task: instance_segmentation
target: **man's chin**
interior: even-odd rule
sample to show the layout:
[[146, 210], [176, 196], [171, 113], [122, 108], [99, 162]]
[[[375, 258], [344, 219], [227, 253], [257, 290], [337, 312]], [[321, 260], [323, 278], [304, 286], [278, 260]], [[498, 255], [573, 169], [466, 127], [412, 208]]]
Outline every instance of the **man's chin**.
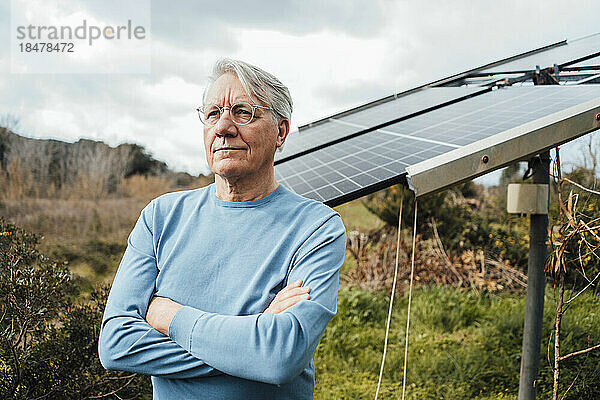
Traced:
[[227, 161], [225, 162], [220, 162], [213, 166], [212, 170], [215, 174], [227, 179], [228, 178], [236, 178], [248, 174], [249, 169], [246, 163], [240, 162], [235, 162]]

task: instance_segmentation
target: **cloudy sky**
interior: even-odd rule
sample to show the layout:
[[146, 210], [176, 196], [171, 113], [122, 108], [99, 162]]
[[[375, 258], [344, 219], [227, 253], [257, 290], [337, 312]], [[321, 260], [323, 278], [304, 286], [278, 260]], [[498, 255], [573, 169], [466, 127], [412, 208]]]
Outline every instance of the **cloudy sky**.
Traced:
[[[292, 127], [298, 126], [353, 106], [524, 51], [565, 39], [573, 39], [600, 31], [600, 1], [580, 0], [576, 8], [557, 0], [533, 1], [422, 1], [360, 0], [244, 1], [140, 0], [116, 7], [108, 1], [52, 0], [14, 0], [0, 2], [0, 32], [4, 46], [0, 46], [0, 116], [10, 114], [20, 117], [19, 133], [27, 136], [75, 141], [82, 137], [101, 140], [113, 146], [127, 141], [143, 145], [158, 159], [166, 161], [172, 168], [196, 174], [207, 171], [201, 137], [201, 126], [194, 109], [199, 105], [209, 67], [219, 57], [238, 58], [257, 65], [275, 74], [290, 88], [295, 104]], [[52, 23], [85, 19], [98, 25], [121, 24], [131, 18], [143, 21], [147, 32], [147, 58], [136, 59], [132, 73], [80, 73], [84, 70], [67, 73], [29, 73], [11, 69], [11, 47], [15, 20], [33, 16]], [[106, 65], [130, 55], [133, 50], [121, 48], [122, 53], [113, 53], [114, 61], [100, 51], [80, 55], [88, 66]]]

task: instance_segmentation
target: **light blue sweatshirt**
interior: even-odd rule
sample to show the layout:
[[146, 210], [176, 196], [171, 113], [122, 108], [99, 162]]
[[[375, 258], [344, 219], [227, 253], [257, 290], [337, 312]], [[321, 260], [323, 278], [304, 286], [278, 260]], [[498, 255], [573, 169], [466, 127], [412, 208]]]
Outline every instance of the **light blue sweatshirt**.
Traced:
[[[335, 315], [340, 268], [344, 261], [346, 238], [345, 229], [338, 213], [321, 203], [301, 197], [281, 185], [265, 198], [248, 202], [229, 202], [218, 199], [212, 184], [203, 188], [166, 194], [151, 201], [143, 210], [128, 239], [128, 244], [113, 283], [104, 314], [99, 343], [100, 359], [105, 368], [152, 375], [154, 399], [312, 399], [314, 395], [314, 373], [313, 354], [329, 320]], [[148, 304], [154, 295], [169, 298], [183, 305], [172, 320], [168, 337], [153, 329], [145, 320]], [[262, 314], [277, 293], [288, 284], [299, 279], [311, 289], [310, 300], [303, 300], [281, 314]]]

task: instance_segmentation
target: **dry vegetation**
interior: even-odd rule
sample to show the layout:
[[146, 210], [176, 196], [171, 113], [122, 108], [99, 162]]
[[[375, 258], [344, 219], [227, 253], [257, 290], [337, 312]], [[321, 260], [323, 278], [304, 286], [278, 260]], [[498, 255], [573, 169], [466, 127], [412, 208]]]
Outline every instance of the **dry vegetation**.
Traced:
[[[506, 289], [514, 290], [526, 288], [527, 275], [507, 260], [486, 255], [482, 250], [476, 252], [468, 248], [458, 255], [448, 255], [439, 236], [435, 235], [433, 239], [422, 240], [420, 233], [417, 237], [415, 272], [415, 281], [418, 286], [445, 285], [461, 288], [469, 288], [475, 290], [496, 291]], [[343, 271], [341, 278], [342, 282], [350, 285], [372, 290], [382, 290], [389, 291], [393, 282], [395, 263], [397, 230], [388, 226], [370, 231], [348, 231], [348, 252], [353, 258], [353, 268]], [[410, 271], [411, 240], [405, 234], [400, 243], [398, 279], [400, 296], [407, 290]], [[435, 229], [433, 224], [430, 229]]]
[[71, 270], [78, 275], [90, 290], [98, 282], [110, 282], [125, 248], [127, 237], [133, 227], [141, 209], [153, 198], [170, 191], [191, 189], [204, 186], [210, 182], [212, 178], [202, 176], [184, 181], [173, 179], [173, 175], [133, 175], [121, 179], [114, 192], [108, 193], [101, 175], [90, 176], [79, 172], [73, 182], [59, 187], [42, 183], [35, 179], [31, 169], [20, 164], [19, 160], [15, 158], [7, 167], [7, 171], [0, 171], [0, 216], [17, 225], [44, 236], [39, 248], [43, 253], [68, 262]]
[[[527, 244], [525, 236], [527, 231], [524, 219], [512, 218], [506, 214], [502, 200], [502, 190], [489, 190], [471, 183], [460, 188], [419, 200], [423, 206], [418, 219], [415, 259], [415, 282], [417, 286], [444, 285], [478, 291], [520, 290], [526, 287], [526, 275], [523, 271], [523, 262], [526, 258]], [[343, 269], [341, 278], [344, 283], [372, 290], [390, 290], [393, 280], [397, 247], [397, 214], [403, 191], [398, 187], [392, 187], [368, 197], [364, 205], [388, 223], [367, 229], [359, 227], [348, 231], [347, 252], [351, 259], [352, 267]], [[399, 294], [403, 293], [408, 284], [412, 246], [412, 220], [411, 212], [402, 211], [403, 223], [398, 252], [398, 264]], [[413, 209], [413, 196], [408, 196], [403, 202], [405, 208]]]

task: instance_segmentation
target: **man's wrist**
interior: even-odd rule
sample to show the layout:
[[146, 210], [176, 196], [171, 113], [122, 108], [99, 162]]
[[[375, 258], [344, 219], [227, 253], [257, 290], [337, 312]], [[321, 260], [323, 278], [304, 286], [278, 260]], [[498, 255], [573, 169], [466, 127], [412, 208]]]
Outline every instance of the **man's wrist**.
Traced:
[[183, 306], [177, 311], [168, 328], [169, 336], [178, 344], [186, 350], [191, 352], [192, 342], [192, 334], [197, 322], [204, 315], [208, 313], [188, 306]]
[[154, 297], [151, 301], [149, 305], [146, 317], [146, 321], [155, 329], [163, 334], [168, 335], [169, 327], [171, 322], [182, 305], [170, 299], [163, 297]]

